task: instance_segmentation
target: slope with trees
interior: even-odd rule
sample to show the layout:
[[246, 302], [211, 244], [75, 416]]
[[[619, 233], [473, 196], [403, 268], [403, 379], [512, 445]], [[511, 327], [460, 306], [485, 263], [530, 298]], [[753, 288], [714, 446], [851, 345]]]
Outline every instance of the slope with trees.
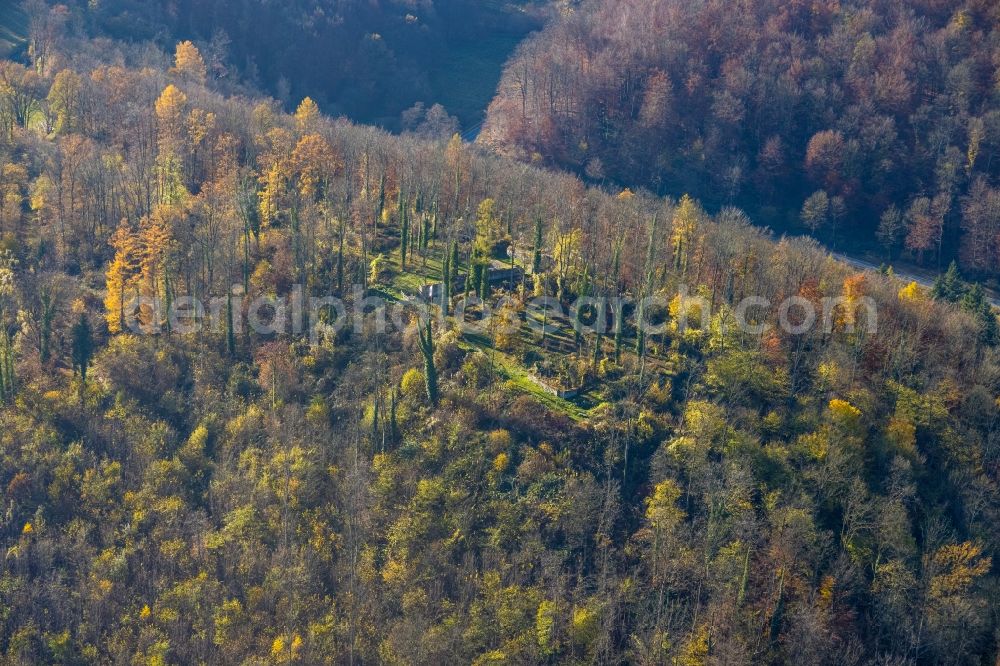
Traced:
[[674, 195], [691, 192], [712, 207], [736, 204], [748, 210], [757, 223], [786, 231], [805, 231], [831, 246], [876, 249], [889, 261], [900, 257], [942, 270], [953, 257], [970, 273], [995, 277], [1000, 252], [997, 207], [1000, 137], [1000, 16], [996, 3], [973, 0], [904, 3], [863, 0], [836, 2], [615, 1], [591, 0], [522, 45], [508, 64], [480, 140], [510, 156], [570, 168], [596, 182], [611, 181]]
[[210, 76], [225, 81], [245, 81], [288, 104], [307, 95], [319, 100], [329, 112], [397, 130], [402, 129], [400, 115], [418, 103], [430, 108], [440, 102], [468, 128], [480, 123], [507, 55], [526, 34], [539, 28], [548, 13], [547, 3], [454, 0], [369, 2], [356, 0], [305, 0], [230, 2], [215, 0], [183, 0], [167, 3], [149, 0], [104, 0], [100, 2], [31, 0], [28, 4], [35, 21], [52, 23], [47, 16], [53, 11], [64, 12], [55, 35], [93, 37], [170, 50], [178, 40], [194, 40], [204, 52]]
[[[273, 101], [222, 96], [204, 74], [205, 57], [182, 43], [169, 70], [108, 65], [45, 74], [3, 62], [0, 235], [0, 547], [0, 652], [7, 663], [754, 663], [970, 663], [996, 660], [1000, 379], [994, 318], [956, 271], [929, 294], [887, 275], [855, 273], [806, 241], [773, 241], [733, 208], [711, 217], [691, 196], [676, 200], [587, 188], [578, 178], [499, 159], [460, 141], [430, 142], [328, 119], [310, 99], [287, 115]], [[623, 316], [603, 335], [586, 332], [554, 340], [467, 333], [455, 308], [440, 324], [402, 317], [402, 328], [378, 329], [374, 312], [346, 330], [321, 329], [312, 336], [238, 326], [249, 298], [339, 295], [349, 301], [397, 290], [425, 270], [470, 277], [510, 245], [534, 264], [531, 279], [510, 287], [502, 317], [519, 320], [532, 293], [569, 305], [579, 296], [662, 296], [646, 315], [666, 325], [644, 337]], [[557, 343], [561, 362], [600, 381], [603, 401], [574, 421], [504, 373], [504, 363], [523, 363]], [[751, 294], [775, 304], [841, 299], [827, 326], [746, 330], [734, 325], [734, 308]], [[187, 297], [218, 298], [211, 326], [196, 331], [146, 301], [133, 332], [121, 310], [137, 295], [179, 304]], [[876, 329], [863, 325], [865, 297], [878, 305]]]

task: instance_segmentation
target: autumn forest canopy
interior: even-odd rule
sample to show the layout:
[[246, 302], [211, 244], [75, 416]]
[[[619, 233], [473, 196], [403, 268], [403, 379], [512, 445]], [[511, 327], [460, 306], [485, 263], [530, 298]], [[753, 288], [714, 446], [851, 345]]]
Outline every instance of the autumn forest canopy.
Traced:
[[595, 182], [611, 181], [675, 196], [688, 192], [713, 207], [738, 204], [759, 223], [786, 232], [810, 234], [837, 248], [866, 249], [886, 262], [902, 259], [941, 269], [954, 259], [969, 273], [995, 278], [1000, 251], [1000, 159], [1000, 7], [991, 1], [756, 0], [752, 2], [656, 0], [590, 1], [524, 43], [507, 66], [497, 96], [492, 103], [481, 140], [509, 155], [572, 169]]
[[[41, 664], [994, 664], [1000, 649], [1000, 331], [990, 289], [1000, 248], [998, 9], [988, 2], [554, 2], [102, 2], [24, 3], [23, 46], [0, 66], [0, 663]], [[503, 26], [516, 42], [541, 24], [506, 64], [479, 142], [464, 141], [439, 94], [454, 72], [423, 56], [411, 28], [446, 52]], [[902, 266], [862, 272], [829, 254], [833, 246]], [[281, 303], [314, 302], [302, 325], [277, 326]], [[396, 134], [361, 121], [397, 117]], [[473, 71], [496, 66], [463, 49]], [[377, 29], [388, 46], [364, 50]], [[381, 327], [381, 304], [399, 315]]]
[[[220, 81], [245, 83], [291, 105], [308, 95], [320, 102], [329, 113], [397, 130], [405, 129], [401, 115], [418, 103], [429, 109], [439, 102], [468, 129], [482, 122], [482, 112], [492, 96], [504, 61], [519, 40], [542, 25], [551, 4], [545, 1], [395, 0], [299, 0], [230, 2], [222, 0], [106, 0], [94, 1], [68, 0], [60, 13], [46, 21], [46, 31], [64, 38], [97, 38], [103, 48], [99, 58], [107, 60], [107, 40], [140, 49], [151, 45], [168, 53], [176, 42], [190, 39], [200, 43], [212, 76]], [[42, 0], [29, 0], [28, 6], [43, 6]]]

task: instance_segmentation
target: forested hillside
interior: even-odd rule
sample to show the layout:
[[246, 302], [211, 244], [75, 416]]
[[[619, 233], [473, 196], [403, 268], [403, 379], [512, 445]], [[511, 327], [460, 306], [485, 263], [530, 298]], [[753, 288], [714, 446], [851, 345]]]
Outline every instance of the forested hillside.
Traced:
[[[272, 664], [629, 663], [965, 664], [995, 662], [998, 642], [997, 574], [1000, 402], [996, 321], [981, 292], [952, 273], [931, 294], [884, 274], [855, 274], [806, 241], [774, 241], [732, 207], [710, 217], [696, 201], [588, 189], [579, 179], [490, 156], [459, 140], [428, 142], [330, 120], [307, 98], [288, 116], [272, 101], [219, 95], [199, 49], [182, 42], [170, 70], [106, 65], [76, 71], [70, 58], [52, 75], [9, 62], [0, 63], [0, 326], [0, 650], [6, 663]], [[376, 311], [338, 332], [326, 326], [332, 311], [313, 311], [305, 329], [239, 326], [251, 297], [293, 298], [339, 296], [353, 309], [375, 296], [404, 307], [398, 324], [379, 331]], [[606, 315], [603, 298], [655, 296], [656, 334], [635, 326], [636, 313], [618, 309], [611, 329], [573, 330], [565, 308], [585, 295]], [[775, 322], [777, 304], [793, 296], [803, 312], [835, 297], [839, 305], [814, 326], [737, 327], [738, 302], [759, 297], [754, 323]], [[195, 331], [134, 298], [171, 305], [190, 297], [217, 299], [211, 325]], [[479, 306], [462, 307], [472, 290], [488, 300], [506, 294], [494, 320], [511, 325], [475, 328]], [[433, 281], [448, 285], [427, 322], [416, 317], [416, 292]], [[532, 296], [549, 296], [543, 329], [527, 305]], [[512, 279], [492, 284], [492, 265], [508, 262]]]
[[994, 278], [1000, 253], [1000, 158], [1000, 4], [982, 0], [924, 0], [900, 2], [876, 0], [802, 1], [591, 0], [523, 45], [507, 67], [480, 141], [514, 157], [570, 168], [596, 182], [611, 181], [673, 195], [693, 193], [712, 207], [737, 204], [750, 212], [755, 222], [785, 231], [807, 232], [831, 246], [877, 250], [887, 262], [900, 257], [941, 270], [955, 257], [967, 271]]
[[[300, 0], [231, 2], [220, 0], [118, 0], [50, 2], [31, 0], [27, 3], [36, 22], [48, 24], [50, 38], [58, 40], [76, 36], [108, 38], [134, 44], [152, 44], [169, 51], [178, 40], [193, 40], [202, 47], [212, 78], [244, 81], [288, 103], [308, 95], [322, 103], [329, 113], [400, 130], [402, 112], [421, 102], [427, 109], [439, 102], [468, 129], [480, 124], [507, 56], [529, 31], [538, 29], [547, 15], [547, 2], [487, 0], [381, 0]], [[54, 22], [47, 14], [54, 8], [59, 16]]]

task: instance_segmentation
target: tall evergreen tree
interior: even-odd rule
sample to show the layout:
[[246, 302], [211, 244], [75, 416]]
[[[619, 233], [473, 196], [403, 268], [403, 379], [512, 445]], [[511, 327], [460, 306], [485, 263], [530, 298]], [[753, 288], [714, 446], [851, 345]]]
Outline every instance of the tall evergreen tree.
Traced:
[[9, 333], [5, 330], [0, 335], [0, 402], [6, 402], [11, 400], [14, 396], [16, 383], [14, 365], [14, 353]]
[[998, 328], [997, 318], [992, 306], [986, 297], [983, 287], [977, 283], [970, 288], [960, 300], [960, 305], [963, 309], [972, 314], [979, 320], [981, 327], [980, 338], [985, 345], [994, 346], [1000, 341], [1000, 332]]
[[399, 206], [399, 212], [401, 223], [400, 245], [401, 267], [405, 270], [410, 242], [410, 229], [409, 216], [402, 196], [401, 195]]
[[958, 302], [967, 291], [967, 287], [961, 278], [956, 261], [952, 261], [945, 273], [939, 274], [934, 283], [932, 290], [932, 294], [933, 298], [950, 302]]
[[450, 313], [450, 302], [453, 279], [451, 265], [451, 257], [450, 253], [446, 253], [444, 259], [442, 273], [442, 282], [441, 305], [444, 315], [449, 317]]
[[437, 371], [434, 362], [435, 344], [434, 346], [432, 323], [429, 317], [424, 325], [418, 325], [419, 346], [424, 359], [424, 374], [426, 394], [432, 408], [437, 408], [439, 401]]
[[81, 312], [72, 329], [72, 359], [74, 372], [78, 373], [81, 379], [81, 392], [86, 383], [91, 360], [93, 353], [93, 336], [91, 326], [86, 314]]
[[532, 274], [536, 275], [541, 271], [542, 255], [542, 247], [543, 237], [542, 220], [539, 216], [535, 221], [534, 240], [532, 258]]

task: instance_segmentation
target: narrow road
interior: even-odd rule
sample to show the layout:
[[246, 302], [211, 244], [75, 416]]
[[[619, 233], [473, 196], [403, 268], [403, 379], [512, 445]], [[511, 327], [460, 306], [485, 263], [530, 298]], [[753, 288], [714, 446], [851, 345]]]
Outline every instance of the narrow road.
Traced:
[[469, 143], [475, 143], [486, 121], [483, 121], [461, 133], [462, 140]]
[[[852, 257], [839, 253], [831, 252], [832, 257], [857, 269], [864, 270], [878, 271], [880, 267], [868, 261]], [[933, 288], [933, 279], [926, 276], [922, 276], [903, 270], [897, 270], [894, 266], [893, 271], [895, 276], [906, 282], [915, 282], [922, 287], [929, 289]], [[987, 291], [986, 298], [995, 309], [1000, 309], [1000, 299]]]

